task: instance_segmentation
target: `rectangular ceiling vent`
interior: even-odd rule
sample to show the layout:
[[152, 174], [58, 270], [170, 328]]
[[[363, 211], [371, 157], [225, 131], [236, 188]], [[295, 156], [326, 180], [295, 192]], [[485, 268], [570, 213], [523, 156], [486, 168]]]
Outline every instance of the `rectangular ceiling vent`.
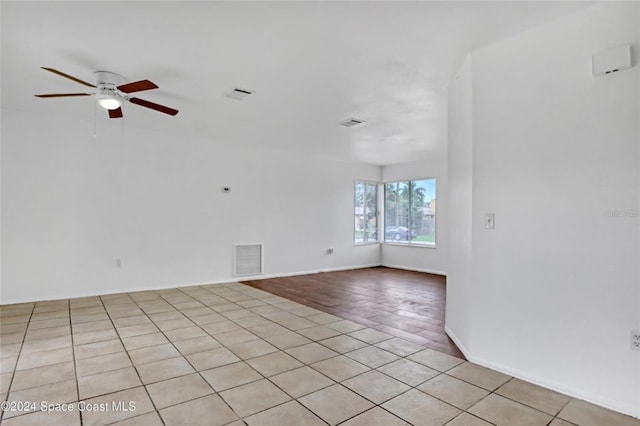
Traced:
[[354, 118], [350, 118], [348, 119], [343, 121], [339, 123], [338, 124], [345, 127], [352, 127], [365, 123], [365, 121], [363, 120], [358, 119]]
[[251, 95], [255, 92], [254, 91], [235, 87], [230, 91], [225, 94], [227, 97], [238, 100], [242, 100]]
[[241, 276], [258, 275], [263, 274], [263, 244], [236, 244], [234, 247], [234, 276]]

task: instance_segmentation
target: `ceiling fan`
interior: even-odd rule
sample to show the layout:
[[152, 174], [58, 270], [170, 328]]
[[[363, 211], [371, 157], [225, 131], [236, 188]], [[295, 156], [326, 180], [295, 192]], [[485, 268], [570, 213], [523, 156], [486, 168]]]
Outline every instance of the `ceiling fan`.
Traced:
[[159, 87], [149, 80], [143, 80], [127, 83], [125, 78], [118, 74], [107, 71], [97, 71], [93, 73], [96, 80], [96, 84], [92, 84], [60, 71], [52, 68], [40, 67], [43, 69], [81, 84], [90, 87], [97, 89], [97, 93], [69, 93], [47, 94], [35, 95], [36, 97], [45, 98], [64, 97], [87, 96], [95, 95], [99, 105], [108, 111], [109, 117], [113, 119], [123, 117], [121, 105], [125, 101], [141, 106], [174, 116], [178, 113], [178, 110], [135, 97], [129, 96], [130, 93], [148, 90], [157, 88]]

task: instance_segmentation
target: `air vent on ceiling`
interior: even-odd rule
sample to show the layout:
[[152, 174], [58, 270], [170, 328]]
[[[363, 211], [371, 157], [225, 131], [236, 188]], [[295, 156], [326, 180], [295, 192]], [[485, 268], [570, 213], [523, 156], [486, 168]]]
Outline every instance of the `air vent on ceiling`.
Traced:
[[234, 247], [234, 276], [243, 276], [263, 274], [263, 244], [236, 244]]
[[337, 124], [344, 126], [345, 127], [352, 127], [365, 123], [365, 121], [363, 120], [358, 119], [354, 118], [350, 118], [348, 119], [343, 121]]
[[251, 95], [255, 92], [254, 91], [235, 87], [230, 91], [225, 94], [227, 97], [238, 100], [242, 100]]

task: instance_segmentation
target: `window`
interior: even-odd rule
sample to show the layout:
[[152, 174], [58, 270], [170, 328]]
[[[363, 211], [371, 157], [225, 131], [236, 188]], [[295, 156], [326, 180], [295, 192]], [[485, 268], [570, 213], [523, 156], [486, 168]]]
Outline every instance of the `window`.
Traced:
[[377, 221], [378, 187], [377, 183], [365, 182], [355, 182], [355, 189], [354, 220], [354, 243], [358, 244], [369, 243], [378, 241], [377, 233], [378, 225]]
[[385, 225], [384, 242], [427, 245], [435, 245], [436, 205], [436, 178], [428, 179], [394, 182], [385, 184]]

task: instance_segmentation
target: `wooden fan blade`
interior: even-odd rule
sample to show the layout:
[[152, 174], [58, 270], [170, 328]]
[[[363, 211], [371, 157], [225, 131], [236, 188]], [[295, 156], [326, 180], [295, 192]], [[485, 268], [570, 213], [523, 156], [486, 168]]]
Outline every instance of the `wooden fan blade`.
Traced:
[[49, 94], [33, 95], [40, 98], [45, 98], [64, 97], [87, 96], [91, 96], [92, 95], [88, 93], [63, 93], [61, 94]]
[[161, 112], [170, 115], [175, 116], [178, 112], [178, 110], [148, 101], [138, 98], [133, 97], [128, 100], [135, 104]]
[[69, 79], [86, 86], [95, 88], [96, 86], [94, 85], [67, 74], [55, 69], [46, 67], [40, 67], [43, 69], [58, 75]]
[[133, 82], [121, 85], [116, 88], [125, 93], [129, 93], [147, 90], [158, 88], [159, 87], [149, 80], [142, 80]]
[[122, 118], [123, 116], [122, 110], [119, 106], [119, 108], [112, 110], [108, 110], [109, 116], [111, 119], [118, 118]]

